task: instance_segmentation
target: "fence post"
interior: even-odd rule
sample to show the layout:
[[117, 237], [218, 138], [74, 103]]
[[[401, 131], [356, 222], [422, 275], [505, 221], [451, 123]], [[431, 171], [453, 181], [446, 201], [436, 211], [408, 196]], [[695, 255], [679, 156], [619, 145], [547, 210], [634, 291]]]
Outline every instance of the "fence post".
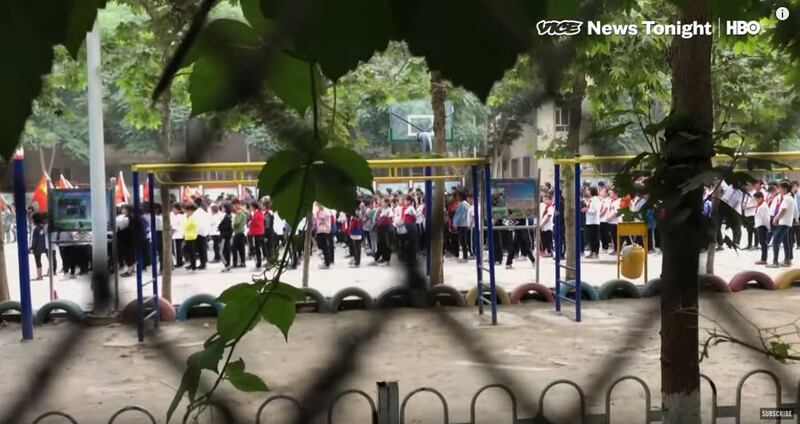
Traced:
[[397, 381], [385, 382], [377, 382], [378, 390], [378, 424], [400, 424], [399, 415], [399, 407], [400, 403], [399, 398], [399, 390]]

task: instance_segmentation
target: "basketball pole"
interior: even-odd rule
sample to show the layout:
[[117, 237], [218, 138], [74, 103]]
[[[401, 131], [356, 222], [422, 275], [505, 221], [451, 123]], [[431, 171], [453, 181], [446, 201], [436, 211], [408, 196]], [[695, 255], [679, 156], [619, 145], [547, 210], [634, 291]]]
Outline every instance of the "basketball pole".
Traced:
[[104, 137], [103, 139], [103, 112], [99, 24], [99, 15], [92, 30], [86, 37], [87, 57], [87, 76], [88, 92], [87, 96], [89, 127], [90, 151], [90, 182], [92, 226], [92, 264], [93, 270], [92, 284], [94, 312], [101, 314], [108, 312], [109, 301], [107, 280], [108, 272], [108, 255], [107, 248], [108, 240], [107, 229], [108, 225], [107, 220], [108, 214], [106, 202]]

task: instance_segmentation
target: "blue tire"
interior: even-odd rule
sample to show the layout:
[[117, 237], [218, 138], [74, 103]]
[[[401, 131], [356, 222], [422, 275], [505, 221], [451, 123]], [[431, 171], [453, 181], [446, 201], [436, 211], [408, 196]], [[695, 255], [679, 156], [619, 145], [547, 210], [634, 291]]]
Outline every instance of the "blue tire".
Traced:
[[12, 311], [16, 311], [22, 314], [22, 310], [21, 305], [18, 301], [5, 301], [0, 303], [0, 321], [2, 321], [2, 316], [7, 312]]
[[598, 296], [600, 300], [605, 300], [613, 298], [641, 298], [641, 294], [636, 286], [629, 281], [621, 279], [614, 279], [603, 284], [598, 291]]
[[[581, 284], [581, 298], [584, 300], [596, 301], [600, 299], [597, 292], [593, 286], [586, 282], [582, 281]], [[563, 297], [567, 297], [571, 293], [574, 299], [575, 294], [575, 290], [573, 288], [563, 284], [560, 284], [560, 292], [559, 294]], [[568, 280], [567, 283], [573, 284], [576, 282], [573, 280]]]
[[645, 298], [654, 297], [660, 295], [660, 290], [661, 280], [658, 276], [648, 281], [641, 289], [641, 296]]
[[54, 310], [64, 310], [66, 313], [69, 320], [73, 322], [82, 322], [85, 318], [85, 313], [77, 303], [67, 300], [56, 300], [47, 303], [40, 309], [36, 312], [34, 322], [37, 326], [46, 323], [50, 317], [50, 313]]
[[184, 321], [188, 319], [188, 314], [192, 308], [201, 305], [208, 305], [214, 308], [214, 309], [218, 317], [224, 306], [218, 301], [216, 297], [209, 294], [199, 294], [197, 295], [191, 296], [183, 301], [179, 306], [177, 312], [177, 321]]

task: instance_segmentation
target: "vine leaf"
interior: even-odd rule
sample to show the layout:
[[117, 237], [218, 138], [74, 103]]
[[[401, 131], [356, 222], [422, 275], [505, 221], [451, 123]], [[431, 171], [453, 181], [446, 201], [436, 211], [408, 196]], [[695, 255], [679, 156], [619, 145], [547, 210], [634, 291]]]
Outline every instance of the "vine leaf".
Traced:
[[203, 351], [192, 353], [187, 360], [187, 367], [184, 373], [179, 387], [168, 409], [167, 416], [168, 423], [185, 393], [190, 401], [194, 401], [198, 388], [202, 370], [205, 369], [218, 373], [218, 367], [223, 355], [225, 347], [225, 341], [221, 339], [216, 339], [207, 345]]
[[373, 176], [366, 159], [354, 151], [350, 149], [342, 147], [330, 147], [319, 152], [319, 158], [325, 163], [334, 167], [346, 175], [357, 186], [371, 190], [373, 181]]
[[307, 160], [301, 154], [293, 150], [282, 150], [270, 156], [265, 165], [259, 173], [258, 184], [259, 194], [266, 195], [274, 196], [277, 183], [289, 173], [302, 167]]
[[69, 19], [66, 33], [62, 43], [69, 52], [73, 59], [77, 59], [78, 54], [88, 32], [92, 29], [99, 9], [105, 8], [106, 0], [69, 0], [70, 8]]
[[261, 0], [241, 0], [241, 7], [242, 13], [249, 25], [258, 33], [263, 37], [268, 31], [274, 27], [274, 23], [265, 18], [261, 8]]
[[[312, 85], [311, 72], [318, 73], [317, 69], [309, 63], [279, 50], [273, 53], [269, 63], [266, 80], [268, 86], [285, 104], [298, 112], [302, 118], [313, 102], [313, 96], [320, 94], [321, 83], [317, 82], [317, 93], [312, 93]], [[316, 75], [317, 81], [321, 80], [320, 76]]]
[[288, 332], [295, 318], [296, 312], [296, 306], [294, 300], [282, 293], [279, 293], [273, 290], [261, 311], [261, 315], [265, 321], [277, 327], [282, 333], [288, 342]]
[[292, 228], [296, 228], [299, 221], [303, 217], [310, 211], [314, 200], [316, 196], [316, 186], [313, 178], [309, 174], [308, 166], [292, 170], [279, 179], [271, 195], [272, 204], [282, 218], [289, 222]]
[[254, 374], [245, 372], [245, 362], [240, 358], [239, 360], [229, 363], [226, 369], [225, 375], [232, 385], [239, 390], [245, 392], [264, 392], [269, 390], [267, 386], [261, 378]]
[[244, 290], [237, 292], [236, 296], [230, 295], [224, 298], [228, 301], [217, 319], [217, 331], [222, 341], [233, 340], [237, 338], [254, 327], [258, 320], [253, 318], [257, 316], [262, 299], [261, 295], [254, 291], [252, 295], [248, 296], [244, 296]]
[[357, 205], [357, 191], [355, 185], [346, 173], [342, 172], [339, 168], [324, 163], [322, 164], [314, 164], [312, 168], [312, 175], [317, 187], [316, 200], [327, 207], [338, 210], [345, 211], [353, 211]]

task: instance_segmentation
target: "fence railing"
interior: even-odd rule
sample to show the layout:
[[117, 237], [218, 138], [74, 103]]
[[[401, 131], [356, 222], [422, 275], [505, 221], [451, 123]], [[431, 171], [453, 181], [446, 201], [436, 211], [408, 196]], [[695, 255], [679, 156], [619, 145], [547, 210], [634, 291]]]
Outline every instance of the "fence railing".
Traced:
[[[412, 390], [401, 399], [397, 382], [377, 382], [377, 395], [375, 399], [364, 391], [358, 390], [346, 390], [333, 397], [327, 409], [326, 424], [334, 424], [334, 411], [341, 400], [347, 397], [356, 396], [366, 400], [371, 418], [370, 422], [374, 424], [406, 424], [407, 404], [415, 396], [421, 393], [431, 393], [442, 403], [441, 422], [435, 417], [430, 417], [424, 422], [450, 424], [476, 424], [476, 409], [481, 395], [488, 390], [497, 389], [505, 393], [509, 397], [511, 408], [511, 422], [515, 424], [528, 424], [549, 423], [544, 406], [546, 396], [550, 390], [557, 386], [572, 386], [576, 391], [580, 416], [580, 423], [591, 424], [610, 424], [612, 408], [611, 398], [615, 388], [624, 381], [635, 381], [640, 385], [644, 393], [641, 418], [643, 423], [659, 422], [662, 417], [661, 410], [652, 406], [651, 389], [643, 379], [632, 375], [626, 375], [618, 378], [610, 384], [604, 394], [604, 411], [591, 413], [587, 410], [587, 395], [580, 385], [570, 380], [564, 379], [551, 382], [542, 391], [538, 400], [538, 411], [534, 417], [519, 418], [517, 400], [515, 392], [503, 384], [489, 384], [478, 389], [470, 400], [468, 423], [457, 423], [450, 420], [451, 413], [449, 404], [442, 393], [432, 387], [423, 387]], [[793, 419], [783, 419], [784, 423], [793, 422], [800, 424], [800, 416], [797, 409], [800, 405], [800, 383], [799, 381], [794, 403], [783, 403], [781, 382], [776, 374], [766, 369], [756, 369], [745, 374], [737, 384], [734, 405], [717, 405], [717, 386], [708, 376], [701, 375], [702, 379], [707, 383], [711, 393], [711, 424], [716, 423], [721, 418], [733, 418], [737, 424], [753, 422], [753, 417], [742, 417], [742, 393], [745, 383], [754, 375], [767, 375], [775, 385], [775, 400], [773, 404], [761, 406], [790, 409], [794, 411]], [[255, 424], [273, 424], [262, 417], [275, 403], [289, 402], [303, 418], [307, 412], [299, 400], [287, 394], [275, 394], [266, 399], [257, 409], [254, 419]], [[149, 410], [137, 406], [128, 406], [116, 411], [110, 418], [107, 424], [112, 424], [122, 415], [140, 414], [146, 420], [138, 421], [156, 424], [160, 422]], [[59, 417], [72, 424], [80, 424], [77, 420], [64, 411], [51, 411], [41, 415], [32, 422], [37, 424], [50, 417]]]

